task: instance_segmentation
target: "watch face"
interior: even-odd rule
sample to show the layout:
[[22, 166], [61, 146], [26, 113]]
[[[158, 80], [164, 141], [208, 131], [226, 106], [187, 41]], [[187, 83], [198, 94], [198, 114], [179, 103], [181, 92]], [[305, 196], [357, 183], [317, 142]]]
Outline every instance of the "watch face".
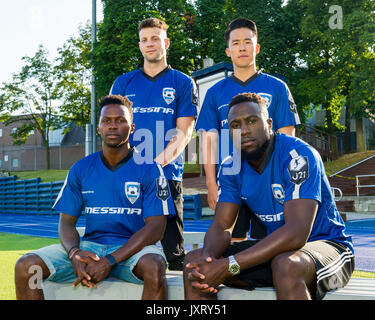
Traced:
[[229, 269], [230, 269], [230, 272], [234, 275], [238, 274], [240, 271], [240, 267], [238, 265], [234, 264], [232, 264]]

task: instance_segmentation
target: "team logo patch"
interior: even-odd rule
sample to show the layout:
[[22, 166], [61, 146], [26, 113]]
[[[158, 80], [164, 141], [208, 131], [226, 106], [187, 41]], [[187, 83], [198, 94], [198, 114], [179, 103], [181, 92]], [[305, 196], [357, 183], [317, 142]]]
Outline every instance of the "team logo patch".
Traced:
[[272, 184], [271, 186], [273, 195], [276, 200], [281, 204], [285, 203], [284, 202], [285, 194], [285, 192], [283, 188], [282, 185], [278, 184]]
[[126, 182], [125, 185], [125, 194], [128, 200], [133, 204], [136, 202], [139, 197], [140, 193], [140, 183], [136, 182]]
[[271, 104], [272, 100], [272, 96], [271, 94], [263, 93], [256, 93], [263, 98], [266, 104], [266, 105], [268, 109]]
[[196, 89], [195, 84], [193, 88], [192, 89], [192, 93], [191, 91], [192, 97], [192, 104], [196, 106], [198, 106], [199, 99], [197, 87]]
[[309, 172], [308, 159], [306, 156], [302, 156], [298, 155], [297, 157], [293, 158], [290, 162], [288, 167], [288, 171], [290, 175], [290, 181], [295, 184], [299, 185], [303, 183], [309, 176]]
[[157, 179], [156, 178], [157, 192], [157, 197], [161, 200], [165, 201], [166, 200], [170, 197], [170, 192], [168, 187], [168, 183], [167, 179], [163, 176], [162, 176]]
[[163, 93], [162, 91], [163, 97], [165, 101], [168, 105], [174, 101], [175, 97], [175, 89], [171, 88], [163, 88]]

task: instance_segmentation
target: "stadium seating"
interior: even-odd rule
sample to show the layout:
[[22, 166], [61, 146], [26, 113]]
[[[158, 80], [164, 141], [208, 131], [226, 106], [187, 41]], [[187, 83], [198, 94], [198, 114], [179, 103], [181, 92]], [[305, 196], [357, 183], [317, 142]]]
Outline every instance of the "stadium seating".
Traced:
[[[52, 207], [65, 181], [45, 182], [41, 182], [41, 178], [21, 180], [17, 180], [17, 176], [1, 177], [0, 180], [0, 213], [46, 215], [58, 214], [60, 213], [52, 209]], [[201, 197], [199, 193], [194, 195], [184, 195], [184, 219], [191, 219], [198, 220], [202, 218], [202, 212]]]

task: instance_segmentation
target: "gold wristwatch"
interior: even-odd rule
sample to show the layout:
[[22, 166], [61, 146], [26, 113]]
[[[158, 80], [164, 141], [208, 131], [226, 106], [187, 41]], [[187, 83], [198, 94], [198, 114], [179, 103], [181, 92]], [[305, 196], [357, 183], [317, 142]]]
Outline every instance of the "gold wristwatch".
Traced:
[[240, 267], [236, 260], [235, 259], [233, 255], [229, 257], [229, 266], [228, 271], [233, 275], [238, 275], [240, 272]]

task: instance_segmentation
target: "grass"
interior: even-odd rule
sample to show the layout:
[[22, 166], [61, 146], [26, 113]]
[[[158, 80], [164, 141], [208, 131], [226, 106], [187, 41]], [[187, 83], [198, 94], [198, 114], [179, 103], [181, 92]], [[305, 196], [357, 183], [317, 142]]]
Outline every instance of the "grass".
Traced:
[[43, 247], [51, 244], [58, 243], [59, 239], [42, 238], [11, 234], [0, 233], [0, 262], [1, 260], [0, 269], [0, 300], [16, 300], [14, 281], [14, 267], [18, 259], [24, 254], [29, 251]]
[[30, 179], [32, 179], [40, 177], [43, 182], [58, 181], [60, 181], [65, 180], [68, 170], [59, 170], [51, 169], [49, 170], [27, 171], [23, 171], [11, 172], [11, 175], [15, 175], [17, 176], [19, 180]]
[[[52, 244], [59, 243], [59, 239], [42, 238], [19, 235], [3, 233], [0, 233], [0, 262], [1, 260], [0, 269], [0, 300], [16, 300], [14, 280], [14, 267], [18, 259], [24, 254], [29, 251], [43, 247]], [[354, 271], [353, 277], [358, 278], [375, 278], [375, 273], [360, 271]]]
[[[15, 175], [17, 176], [19, 180], [30, 179], [34, 179], [40, 177], [42, 181], [42, 182], [59, 181], [64, 181], [69, 170], [63, 170], [51, 169], [49, 170], [27, 171], [19, 171], [11, 172], [10, 175]], [[185, 166], [184, 172], [189, 173], [198, 173], [200, 172], [200, 168], [199, 164], [192, 164], [186, 163]]]
[[328, 161], [324, 163], [325, 168], [327, 175], [330, 175], [350, 166], [375, 154], [375, 150], [369, 150], [367, 151], [354, 153], [350, 153], [342, 155], [339, 159], [332, 161]]

